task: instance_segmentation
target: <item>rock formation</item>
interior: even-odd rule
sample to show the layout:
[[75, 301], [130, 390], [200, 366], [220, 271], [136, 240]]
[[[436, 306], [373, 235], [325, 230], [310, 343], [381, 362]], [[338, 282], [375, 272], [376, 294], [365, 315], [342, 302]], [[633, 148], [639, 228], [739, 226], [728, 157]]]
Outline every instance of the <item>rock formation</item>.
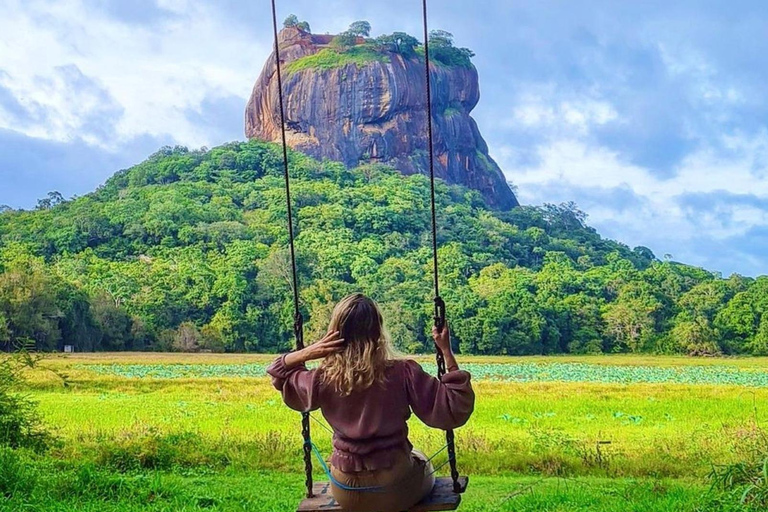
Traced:
[[[287, 64], [319, 52], [330, 43], [331, 36], [312, 35], [297, 28], [285, 28], [278, 34], [283, 66], [283, 83], [288, 145], [294, 149], [320, 159], [330, 159], [352, 166], [369, 161], [386, 163], [407, 174], [428, 172], [425, 78], [423, 61], [417, 57], [407, 59], [397, 53], [386, 52], [381, 59], [359, 64], [348, 64], [328, 69], [309, 68], [291, 72]], [[436, 175], [450, 183], [463, 185], [480, 191], [489, 205], [501, 209], [510, 209], [518, 204], [499, 167], [493, 160], [475, 122], [469, 114], [479, 101], [478, 75], [474, 67], [433, 65], [431, 70], [433, 113], [433, 131]], [[280, 125], [275, 62], [272, 54], [254, 87], [245, 113], [246, 137], [280, 142]]]

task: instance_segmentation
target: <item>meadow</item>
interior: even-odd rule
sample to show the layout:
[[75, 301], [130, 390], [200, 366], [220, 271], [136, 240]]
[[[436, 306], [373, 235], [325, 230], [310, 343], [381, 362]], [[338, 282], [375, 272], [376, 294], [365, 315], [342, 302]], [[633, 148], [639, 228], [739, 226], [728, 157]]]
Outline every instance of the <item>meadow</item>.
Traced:
[[[768, 360], [757, 358], [693, 358], [637, 356], [464, 357], [461, 364], [473, 374], [478, 400], [475, 414], [467, 426], [457, 431], [459, 467], [472, 478], [462, 511], [628, 511], [743, 510], [736, 497], [713, 490], [707, 477], [714, 467], [739, 461], [767, 447], [761, 424], [768, 420]], [[60, 439], [48, 454], [1, 452], [0, 510], [213, 510], [292, 511], [302, 494], [299, 415], [285, 408], [263, 372], [271, 357], [249, 355], [104, 353], [49, 357], [30, 373], [27, 392], [39, 405], [41, 413]], [[423, 452], [435, 452], [443, 445], [442, 435], [411, 419], [411, 439]], [[330, 437], [318, 412], [313, 423], [315, 441], [326, 454], [330, 449]], [[431, 370], [433, 360], [425, 358], [422, 365]], [[8, 482], [19, 484], [15, 493]]]

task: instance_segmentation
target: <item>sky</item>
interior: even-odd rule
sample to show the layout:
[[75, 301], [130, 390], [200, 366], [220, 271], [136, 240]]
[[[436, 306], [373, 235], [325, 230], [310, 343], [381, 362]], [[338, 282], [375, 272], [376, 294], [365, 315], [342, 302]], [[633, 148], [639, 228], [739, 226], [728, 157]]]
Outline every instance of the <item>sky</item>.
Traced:
[[[430, 5], [430, 28], [452, 31], [457, 45], [472, 48], [480, 77], [481, 101], [472, 115], [523, 205], [574, 201], [601, 234], [631, 246], [648, 246], [655, 254], [723, 273], [768, 274], [768, 4], [763, 0], [695, 0], [618, 2], [611, 0], [433, 0]], [[0, 205], [30, 209], [51, 190], [69, 197], [89, 193], [118, 170], [138, 163], [162, 146], [179, 144], [193, 148], [244, 139], [244, 107], [271, 48], [271, 16], [267, 0], [0, 0]], [[421, 34], [421, 1], [277, 0], [280, 20], [293, 12], [317, 33], [339, 33], [355, 20], [368, 19], [375, 35], [397, 31]]]

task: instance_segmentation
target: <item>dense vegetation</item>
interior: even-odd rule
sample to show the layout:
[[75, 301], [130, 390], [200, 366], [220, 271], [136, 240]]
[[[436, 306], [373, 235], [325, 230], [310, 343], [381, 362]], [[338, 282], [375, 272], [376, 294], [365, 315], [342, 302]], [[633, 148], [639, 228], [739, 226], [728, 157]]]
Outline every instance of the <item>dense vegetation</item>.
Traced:
[[27, 397], [18, 393], [18, 389], [24, 380], [24, 371], [35, 367], [37, 360], [22, 352], [9, 357], [0, 358], [0, 460], [3, 448], [23, 448], [39, 451], [47, 448], [52, 438], [43, 423], [42, 419], [37, 410], [36, 404]]
[[359, 45], [342, 52], [329, 48], [323, 49], [314, 54], [304, 57], [288, 63], [285, 67], [286, 73], [291, 74], [309, 69], [316, 70], [327, 70], [342, 67], [349, 64], [353, 64], [360, 67], [371, 62], [387, 62], [389, 58], [384, 54], [376, 51], [364, 45]]
[[[178, 350], [277, 351], [289, 348], [293, 336], [285, 201], [280, 153], [274, 145], [252, 141], [197, 151], [166, 147], [139, 165], [117, 173], [95, 193], [68, 201], [53, 193], [33, 211], [10, 211], [0, 214], [0, 343], [6, 348], [26, 344], [49, 350], [72, 344], [79, 350]], [[646, 247], [633, 249], [600, 237], [573, 205], [522, 207], [506, 212], [490, 211], [476, 192], [438, 182], [437, 197], [442, 285], [457, 346], [467, 354], [536, 354], [602, 352], [662, 352], [696, 354], [768, 353], [768, 278], [721, 277], [704, 270], [669, 261], [658, 261]], [[320, 163], [297, 153], [290, 153], [301, 292], [309, 339], [322, 333], [333, 301], [358, 289], [375, 297], [384, 309], [393, 341], [406, 352], [430, 351], [431, 302], [429, 184], [423, 175], [405, 177], [390, 168], [371, 164], [350, 170], [335, 162]]]
[[[345, 31], [333, 38], [329, 46], [312, 55], [306, 56], [289, 63], [286, 67], [286, 72], [290, 74], [307, 69], [330, 69], [350, 64], [361, 66], [374, 61], [387, 62], [390, 54], [398, 54], [407, 59], [424, 58], [424, 47], [417, 38], [403, 32], [381, 35], [375, 38], [370, 38], [371, 26], [368, 21], [356, 21]], [[445, 66], [472, 67], [473, 52], [467, 48], [461, 48], [454, 45], [452, 33], [442, 30], [432, 30], [429, 35], [430, 57], [435, 64]], [[300, 22], [295, 15], [290, 15], [284, 22], [284, 27], [295, 27], [309, 33], [309, 25], [306, 21]]]

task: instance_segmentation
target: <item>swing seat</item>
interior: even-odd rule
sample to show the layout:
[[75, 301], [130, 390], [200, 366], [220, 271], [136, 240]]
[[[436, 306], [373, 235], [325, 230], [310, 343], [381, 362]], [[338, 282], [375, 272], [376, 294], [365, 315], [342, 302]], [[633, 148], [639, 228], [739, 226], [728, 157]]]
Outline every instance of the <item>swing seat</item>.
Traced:
[[[454, 493], [452, 479], [448, 477], [437, 478], [432, 493], [406, 512], [450, 511], [457, 509], [461, 501], [461, 493]], [[341, 507], [334, 499], [331, 493], [331, 486], [329, 482], [316, 482], [313, 487], [314, 497], [302, 500], [296, 512], [319, 512], [342, 511]], [[468, 477], [460, 477], [459, 482], [462, 494], [466, 489], [468, 484]]]

